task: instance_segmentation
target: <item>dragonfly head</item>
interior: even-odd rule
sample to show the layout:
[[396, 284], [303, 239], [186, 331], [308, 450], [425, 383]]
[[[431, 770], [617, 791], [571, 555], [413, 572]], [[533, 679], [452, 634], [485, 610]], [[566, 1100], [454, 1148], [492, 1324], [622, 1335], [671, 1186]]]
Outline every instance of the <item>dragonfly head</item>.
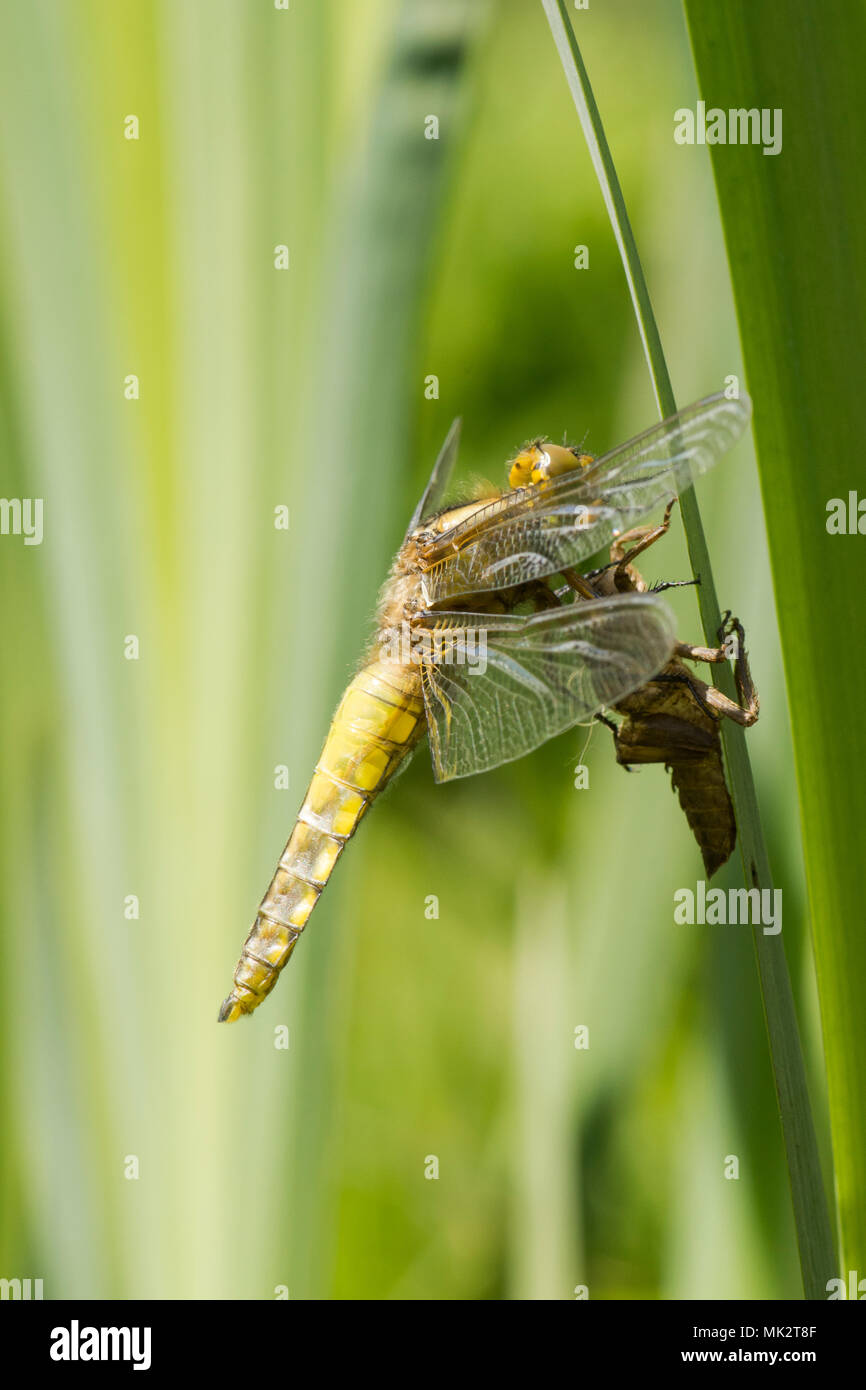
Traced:
[[537, 439], [524, 447], [509, 463], [509, 485], [514, 489], [545, 481], [580, 467], [587, 467], [593, 460], [592, 456], [583, 453], [576, 447], [559, 446], [543, 439]]

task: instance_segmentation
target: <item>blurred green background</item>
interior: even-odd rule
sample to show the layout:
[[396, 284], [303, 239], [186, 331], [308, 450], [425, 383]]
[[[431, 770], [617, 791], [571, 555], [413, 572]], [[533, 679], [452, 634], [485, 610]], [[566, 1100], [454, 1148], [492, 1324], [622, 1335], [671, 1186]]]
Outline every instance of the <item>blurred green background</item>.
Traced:
[[[242, 942], [300, 803], [336, 701], [368, 635], [376, 594], [452, 416], [464, 416], [460, 474], [504, 481], [503, 462], [527, 436], [565, 431], [597, 453], [654, 422], [653, 399], [617, 253], [541, 6], [516, 0], [293, 0], [285, 12], [267, 0], [3, 1], [0, 55], [0, 437], [3, 496], [44, 497], [44, 544], [0, 540], [5, 659], [0, 683], [2, 976], [0, 1276], [43, 1277], [45, 1297], [294, 1298], [500, 1299], [639, 1298], [797, 1297], [801, 1287], [749, 928], [674, 926], [673, 891], [704, 876], [697, 850], [661, 768], [625, 775], [602, 728], [586, 750], [590, 789], [573, 788], [586, 729], [485, 777], [436, 788], [425, 748], [378, 805], [345, 856], [275, 994], [250, 1021], [220, 1029], [215, 1019]], [[673, 112], [698, 98], [677, 0], [614, 0], [574, 15], [647, 273], [678, 399], [685, 405], [742, 370], [708, 151], [673, 143]], [[784, 886], [784, 926], [823, 1141], [822, 1080], [785, 695], [754, 458], [745, 442], [699, 488], [720, 599], [744, 620], [763, 716], [749, 738], [777, 882]], [[643, 568], [649, 580], [689, 577], [679, 521]], [[673, 593], [684, 639], [700, 640], [693, 592]], [[273, 526], [278, 505], [290, 507], [289, 531]], [[588, 246], [589, 268], [574, 269], [575, 246]], [[717, 882], [738, 882], [737, 856]]]

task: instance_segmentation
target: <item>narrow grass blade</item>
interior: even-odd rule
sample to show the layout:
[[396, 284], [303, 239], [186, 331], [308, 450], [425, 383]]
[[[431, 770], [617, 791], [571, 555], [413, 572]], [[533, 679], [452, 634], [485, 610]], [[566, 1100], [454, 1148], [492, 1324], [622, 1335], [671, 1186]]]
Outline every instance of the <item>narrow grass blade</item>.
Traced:
[[[794, 1212], [806, 1297], [826, 1297], [825, 1285], [835, 1266], [831, 1231], [788, 969], [780, 936], [765, 936], [759, 925], [754, 935], [773, 1068], [791, 1183]], [[620, 251], [660, 413], [665, 416], [675, 411], [675, 401], [648, 290], [601, 118], [563, 0], [541, 0], [582, 125]], [[747, 886], [772, 890], [772, 880], [749, 759], [742, 730], [728, 725], [724, 730], [725, 750]], [[714, 644], [721, 617], [697, 501], [691, 489], [682, 496], [681, 507], [693, 573], [699, 578], [698, 599], [706, 641]], [[733, 678], [727, 666], [713, 668], [713, 677], [724, 693], [735, 699]]]

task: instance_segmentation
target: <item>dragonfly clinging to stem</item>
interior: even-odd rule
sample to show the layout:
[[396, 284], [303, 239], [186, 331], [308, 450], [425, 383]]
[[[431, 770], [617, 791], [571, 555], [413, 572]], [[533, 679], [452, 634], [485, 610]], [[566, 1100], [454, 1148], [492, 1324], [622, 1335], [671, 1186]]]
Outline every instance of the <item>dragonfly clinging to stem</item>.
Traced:
[[[427, 733], [437, 783], [482, 772], [523, 756], [579, 722], [598, 715], [613, 729], [620, 763], [665, 762], [711, 874], [731, 854], [736, 830], [723, 773], [718, 725], [725, 716], [750, 725], [759, 711], [738, 623], [728, 624], [717, 649], [678, 644], [672, 612], [658, 592], [649, 591], [632, 562], [668, 529], [672, 500], [720, 459], [742, 433], [750, 419], [751, 402], [719, 394], [695, 403], [600, 458], [538, 438], [510, 460], [509, 489], [465, 503], [442, 507], [459, 440], [459, 420], [452, 426], [380, 595], [375, 639], [339, 703], [296, 822], [242, 951], [218, 1019], [228, 1022], [253, 1011], [274, 988], [344, 848], [373, 802]], [[692, 674], [683, 662], [727, 660], [733, 634], [737, 639], [735, 673], [742, 704], [736, 704]], [[655, 527], [635, 525], [666, 502], [665, 518]], [[607, 551], [611, 562], [586, 572], [586, 561]], [[618, 726], [603, 711], [617, 711], [623, 720]]]

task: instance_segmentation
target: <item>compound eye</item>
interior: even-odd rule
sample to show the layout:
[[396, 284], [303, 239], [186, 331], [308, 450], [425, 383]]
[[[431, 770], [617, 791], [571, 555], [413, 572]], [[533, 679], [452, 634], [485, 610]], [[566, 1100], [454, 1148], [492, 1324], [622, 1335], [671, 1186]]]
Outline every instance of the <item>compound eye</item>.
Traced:
[[510, 461], [509, 484], [514, 489], [523, 487], [536, 480], [535, 474], [540, 460], [543, 456], [543, 452], [537, 444], [532, 444], [523, 449]]
[[540, 472], [540, 478], [549, 479], [573, 471], [584, 465], [585, 455], [576, 455], [574, 451], [567, 447], [550, 444], [546, 444], [544, 454], [544, 464]]

